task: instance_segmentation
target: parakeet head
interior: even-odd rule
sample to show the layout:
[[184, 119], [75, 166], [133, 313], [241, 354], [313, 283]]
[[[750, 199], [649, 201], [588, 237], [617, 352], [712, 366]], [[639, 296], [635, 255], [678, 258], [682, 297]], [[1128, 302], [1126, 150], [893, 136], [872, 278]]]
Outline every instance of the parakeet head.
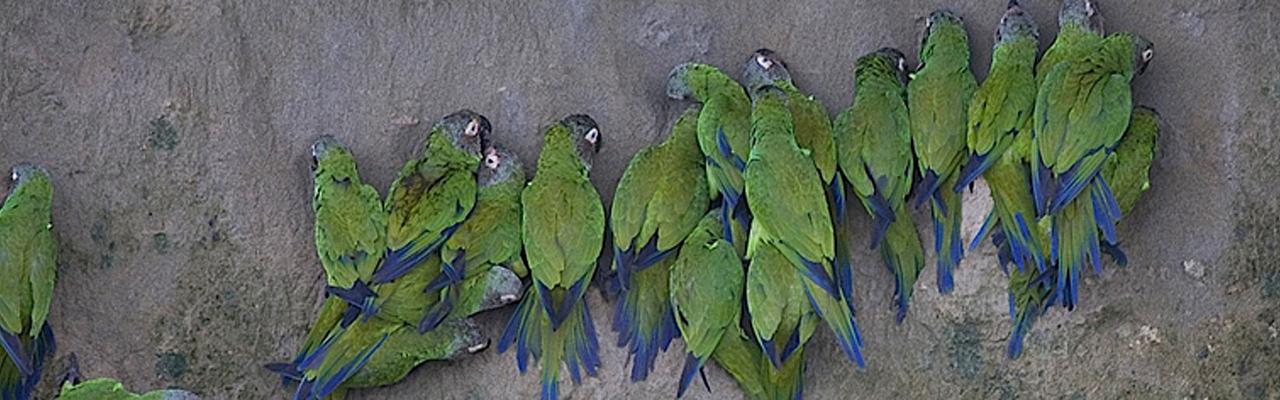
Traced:
[[687, 100], [693, 96], [693, 90], [688, 84], [686, 78], [691, 71], [702, 68], [702, 64], [690, 63], [686, 63], [675, 66], [669, 74], [668, 80], [667, 93], [668, 97], [678, 100]]
[[743, 81], [749, 92], [753, 92], [757, 88], [762, 86], [774, 84], [777, 81], [789, 81], [792, 79], [786, 64], [771, 50], [763, 48], [754, 52], [744, 66], [743, 73]]
[[569, 130], [570, 136], [576, 145], [577, 154], [580, 160], [589, 171], [591, 167], [594, 157], [601, 147], [602, 136], [595, 121], [591, 117], [584, 114], [574, 114], [564, 118], [559, 122]]
[[1155, 54], [1153, 43], [1144, 37], [1130, 33], [1121, 33], [1129, 37], [1133, 47], [1133, 52], [1134, 72], [1139, 75], [1144, 73], [1146, 68], [1153, 59]]
[[908, 80], [908, 75], [909, 69], [904, 54], [895, 48], [885, 47], [877, 50], [858, 59], [856, 63], [856, 68], [855, 75], [873, 74], [880, 73], [894, 73], [900, 84], [905, 85]]
[[1059, 26], [1062, 27], [1070, 25], [1077, 26], [1087, 30], [1098, 34], [1102, 34], [1103, 30], [1101, 13], [1096, 0], [1065, 0], [1059, 14]]
[[753, 106], [760, 104], [763, 102], [777, 102], [785, 105], [789, 98], [787, 92], [776, 86], [772, 85], [763, 85], [752, 90]]
[[312, 146], [312, 169], [318, 179], [322, 174], [330, 176], [337, 180], [347, 179], [356, 176], [355, 160], [348, 148], [331, 135], [324, 135], [316, 139]]
[[1021, 38], [1029, 37], [1038, 40], [1039, 36], [1038, 27], [1034, 21], [1019, 4], [1017, 0], [1011, 0], [1008, 5], [1006, 12], [1001, 19], [995, 34], [995, 43], [997, 47], [1002, 43]]
[[963, 31], [963, 23], [961, 18], [949, 10], [939, 9], [930, 13], [926, 20], [926, 26], [922, 32], [921, 41], [923, 48], [929, 37], [934, 35], [946, 29], [958, 28]]
[[49, 174], [43, 167], [32, 164], [23, 163], [15, 166], [12, 170], [9, 194], [9, 198], [27, 197], [42, 198], [51, 198], [52, 190]]
[[522, 182], [525, 177], [522, 164], [516, 155], [501, 148], [494, 146], [490, 146], [485, 151], [481, 167], [477, 174], [478, 184], [482, 187], [490, 186], [494, 184], [505, 182], [511, 179], [520, 179]]
[[438, 122], [435, 128], [447, 134], [453, 145], [470, 153], [477, 157], [481, 156], [482, 151], [488, 144], [488, 138], [491, 132], [491, 126], [487, 118], [471, 110], [463, 109], [445, 117]]

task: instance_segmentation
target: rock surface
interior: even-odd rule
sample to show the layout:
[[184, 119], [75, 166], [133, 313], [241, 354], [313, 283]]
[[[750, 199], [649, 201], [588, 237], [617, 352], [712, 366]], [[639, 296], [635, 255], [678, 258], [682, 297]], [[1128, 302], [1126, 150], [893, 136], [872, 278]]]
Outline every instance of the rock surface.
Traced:
[[[915, 53], [924, 17], [935, 7], [949, 6], [968, 21], [979, 79], [986, 75], [993, 30], [1006, 2], [993, 0], [854, 2], [534, 1], [526, 2], [405, 0], [397, 2], [303, 1], [291, 7], [277, 2], [138, 0], [134, 1], [6, 1], [0, 9], [0, 168], [24, 161], [46, 164], [56, 180], [55, 229], [61, 245], [59, 279], [51, 317], [61, 344], [49, 371], [59, 370], [65, 354], [78, 353], [85, 376], [116, 376], [129, 387], [182, 387], [207, 398], [280, 398], [287, 394], [260, 364], [292, 355], [319, 305], [323, 285], [312, 243], [308, 146], [318, 134], [334, 134], [353, 148], [365, 178], [384, 191], [400, 164], [416, 154], [425, 130], [439, 117], [464, 106], [488, 115], [495, 126], [494, 140], [532, 160], [540, 145], [539, 128], [568, 113], [587, 112], [601, 122], [605, 148], [591, 177], [608, 202], [623, 167], [634, 151], [657, 142], [684, 106], [663, 96], [667, 71], [679, 62], [697, 60], [722, 66], [734, 74], [751, 50], [768, 46], [787, 59], [799, 85], [826, 103], [833, 114], [851, 102], [853, 60], [883, 45]], [[1085, 276], [1081, 307], [1069, 314], [1056, 310], [1039, 320], [1019, 361], [1003, 356], [1009, 329], [1002, 276], [987, 245], [965, 259], [950, 297], [936, 295], [930, 261], [905, 324], [893, 324], [892, 283], [876, 255], [862, 248], [855, 256], [857, 302], [869, 367], [859, 372], [845, 362], [825, 329], [814, 338], [806, 384], [809, 398], [1270, 398], [1280, 396], [1280, 147], [1275, 110], [1280, 109], [1279, 4], [1260, 0], [1103, 1], [1108, 31], [1135, 30], [1156, 43], [1157, 59], [1136, 83], [1136, 101], [1159, 109], [1166, 123], [1149, 193], [1120, 228], [1131, 265]], [[425, 365], [398, 386], [356, 393], [355, 398], [533, 398], [538, 392], [535, 375], [518, 376], [512, 355], [489, 351], [461, 361]], [[612, 307], [593, 291], [590, 298], [604, 350], [601, 376], [561, 388], [566, 398], [672, 397], [682, 357], [667, 353], [648, 382], [630, 384], [610, 326]], [[689, 398], [738, 398], [732, 382], [716, 368], [707, 368], [712, 391], [692, 390]], [[1025, 3], [1042, 26], [1044, 46], [1054, 37], [1057, 0]], [[970, 236], [989, 203], [981, 188], [965, 204]], [[483, 327], [496, 337], [510, 309], [482, 316]], [[47, 398], [58, 378], [50, 371], [40, 391]]]

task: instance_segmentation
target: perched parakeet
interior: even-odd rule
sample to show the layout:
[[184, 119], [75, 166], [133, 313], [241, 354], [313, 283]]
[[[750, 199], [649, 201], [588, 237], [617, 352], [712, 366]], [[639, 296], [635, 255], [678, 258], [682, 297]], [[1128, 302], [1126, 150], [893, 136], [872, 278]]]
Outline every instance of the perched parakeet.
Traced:
[[[483, 148], [487, 147], [487, 137], [491, 128], [486, 117], [469, 110], [461, 110], [445, 117], [434, 126], [428, 134], [422, 156], [405, 164], [392, 184], [384, 204], [387, 215], [387, 253], [375, 271], [370, 285], [380, 285], [397, 279], [435, 253], [456, 230], [470, 213], [475, 203], [477, 190], [476, 175]], [[365, 318], [376, 313], [374, 293], [368, 286], [357, 284], [353, 289], [331, 288], [330, 293], [340, 297], [359, 308]], [[432, 280], [438, 272], [429, 276]]]
[[23, 163], [13, 168], [10, 190], [0, 210], [0, 276], [6, 277], [0, 280], [0, 343], [5, 355], [0, 362], [0, 398], [20, 400], [29, 399], [40, 379], [46, 356], [55, 352], [55, 337], [47, 321], [56, 275], [56, 245], [51, 225], [52, 187], [48, 172], [41, 167]]
[[[688, 237], [670, 272], [670, 301], [676, 316], [675, 320], [685, 341], [687, 355], [681, 376], [677, 397], [682, 396], [696, 375], [717, 350], [723, 336], [740, 334], [745, 280], [745, 270], [733, 245], [725, 241], [721, 229], [723, 225], [720, 210], [714, 210], [701, 219], [696, 228]], [[757, 365], [752, 362], [751, 369]]]
[[856, 92], [853, 105], [838, 115], [833, 131], [836, 141], [839, 168], [872, 218], [873, 228], [871, 248], [879, 247], [886, 266], [895, 276], [895, 294], [898, 305], [897, 322], [901, 322], [905, 317], [914, 284], [923, 266], [924, 256], [920, 238], [906, 207], [906, 199], [911, 187], [914, 161], [906, 96], [907, 65], [902, 52], [891, 48], [883, 48], [858, 59], [855, 69]]
[[1062, 62], [1053, 67], [1040, 89], [1033, 115], [1035, 144], [1032, 148], [1032, 193], [1039, 214], [1051, 217], [1051, 258], [1056, 260], [1059, 270], [1055, 294], [1069, 310], [1077, 304], [1079, 273], [1088, 263], [1099, 273], [1101, 269], [1099, 229], [1107, 243], [1115, 245], [1115, 225], [1120, 219], [1120, 211], [1110, 187], [1099, 173], [1120, 140], [1129, 122], [1132, 109], [1131, 82], [1134, 75], [1142, 73], [1154, 54], [1150, 41], [1129, 33], [1109, 35], [1098, 49], [1079, 60]]
[[595, 154], [599, 151], [602, 137], [595, 121], [586, 115], [571, 115], [546, 129], [535, 176], [522, 193], [523, 218], [522, 234], [528, 265], [533, 281], [499, 341], [499, 352], [505, 352], [514, 342], [518, 368], [524, 373], [530, 354], [541, 363], [541, 399], [558, 399], [558, 377], [562, 362], [567, 365], [573, 382], [580, 382], [580, 370], [593, 377], [599, 364], [597, 336], [584, 295], [594, 273], [603, 242], [604, 214], [601, 198], [588, 177]]
[[673, 317], [668, 286], [668, 280], [676, 252], [707, 209], [709, 202], [703, 158], [698, 146], [697, 127], [698, 107], [694, 106], [684, 112], [675, 123], [668, 138], [659, 145], [641, 150], [632, 158], [619, 181], [611, 210], [610, 226], [612, 230], [615, 280], [609, 284], [618, 288], [620, 301], [616, 305], [613, 330], [618, 333], [618, 345], [627, 347], [632, 359], [631, 381], [645, 380], [653, 367], [658, 351], [666, 349], [679, 332]]
[[301, 375], [290, 377], [301, 382], [294, 395], [295, 399], [325, 398], [350, 388], [381, 386], [397, 382], [416, 366], [426, 361], [450, 359], [466, 352], [475, 352], [486, 347], [488, 341], [473, 323], [463, 317], [511, 303], [518, 299], [521, 287], [519, 277], [502, 267], [491, 268], [486, 274], [463, 279], [453, 314], [459, 318], [445, 321], [434, 330], [423, 334], [418, 333], [418, 321], [430, 305], [422, 293], [428, 282], [426, 275], [440, 270], [441, 260], [431, 256], [418, 268], [411, 269], [403, 278], [377, 287], [380, 312], [372, 318], [359, 320], [347, 327], [335, 326], [313, 352], [303, 356]]
[[1094, 0], [1064, 0], [1058, 15], [1059, 31], [1054, 41], [1044, 53], [1036, 67], [1035, 80], [1035, 86], [1038, 90], [1052, 69], [1060, 63], [1077, 60], [1094, 51], [1103, 39], [1102, 19], [1097, 4]]
[[[1036, 93], [1033, 65], [1038, 47], [1038, 31], [1034, 22], [1015, 1], [1011, 1], [998, 26], [989, 76], [979, 88], [969, 109], [967, 141], [970, 156], [954, 189], [961, 192], [981, 174], [987, 182], [994, 204], [983, 225], [971, 244], [970, 249], [974, 248], [993, 227], [998, 228], [1010, 252], [1010, 260], [1021, 272], [1032, 262], [1041, 272], [1046, 268], [1041, 239], [1037, 236], [1035, 207], [1032, 203], [1029, 172], [1029, 148], [1031, 141], [1031, 119]], [[1015, 142], [1021, 143], [1015, 150], [1011, 148]]]
[[62, 400], [199, 400], [198, 396], [185, 390], [173, 389], [156, 390], [139, 395], [127, 391], [119, 381], [108, 378], [97, 378], [86, 381], [81, 381], [77, 359], [74, 353], [69, 356], [69, 365], [57, 399]]
[[977, 83], [969, 66], [970, 54], [967, 35], [962, 19], [948, 11], [940, 10], [929, 14], [923, 35], [920, 57], [921, 64], [908, 84], [908, 106], [910, 118], [910, 129], [919, 172], [922, 178], [917, 190], [915, 203], [919, 205], [930, 200], [937, 267], [937, 286], [940, 293], [946, 294], [954, 290], [953, 271], [959, 264], [963, 256], [963, 245], [961, 241], [962, 205], [962, 193], [950, 190], [959, 179], [966, 149], [967, 114]]
[[[1153, 109], [1135, 106], [1129, 127], [1101, 173], [1113, 189], [1122, 215], [1127, 215], [1140, 197], [1150, 186], [1148, 176], [1151, 164], [1155, 157], [1160, 126], [1159, 116]], [[1031, 269], [1011, 271], [1009, 283], [1010, 314], [1013, 321], [1013, 332], [1010, 338], [1008, 354], [1010, 358], [1017, 358], [1022, 350], [1022, 341], [1037, 316], [1049, 306], [1052, 293], [1056, 288], [1057, 270], [1055, 266], [1042, 271]], [[1030, 227], [1038, 239], [1046, 237], [1047, 227], [1043, 223]], [[999, 243], [1002, 262], [1012, 257], [1011, 248]], [[1124, 264], [1124, 254], [1114, 247], [1111, 254], [1119, 264]], [[1030, 195], [1026, 194], [1021, 202], [1024, 210], [1031, 208]], [[1041, 239], [1041, 248], [1048, 247], [1047, 241]], [[1003, 237], [996, 235], [997, 242], [1004, 241]], [[1020, 143], [1014, 146], [1021, 148], [1028, 148]], [[1104, 246], [1102, 252], [1109, 252]]]
[[[326, 275], [326, 282], [329, 287], [351, 289], [359, 282], [368, 282], [382, 259], [385, 247], [386, 217], [379, 194], [370, 186], [362, 182], [357, 170], [355, 160], [350, 150], [332, 136], [325, 135], [317, 139], [312, 145], [313, 201], [315, 240], [318, 257]], [[270, 364], [265, 367], [284, 376], [286, 382], [301, 373], [303, 359], [314, 351], [337, 325], [350, 325], [359, 311], [334, 295], [325, 299], [318, 317], [308, 333], [302, 347], [291, 362]]]
[[[849, 276], [835, 273], [835, 250], [832, 223], [824, 193], [825, 186], [809, 155], [796, 144], [792, 117], [787, 105], [788, 93], [772, 86], [766, 86], [753, 91], [752, 135], [753, 145], [744, 175], [746, 182], [746, 195], [753, 214], [748, 243], [747, 257], [751, 260], [751, 268], [790, 268], [791, 272], [803, 276], [803, 288], [809, 303], [835, 334], [838, 342], [848, 358], [860, 367], [865, 366], [861, 354], [862, 342], [853, 313], [850, 281], [841, 279]], [[770, 248], [782, 256], [781, 265], [763, 265], [757, 262], [757, 256], [769, 251]], [[786, 358], [770, 348], [769, 338], [761, 337], [762, 346], [777, 365]]]
[[482, 166], [477, 174], [478, 188], [475, 205], [472, 212], [454, 234], [446, 242], [440, 252], [443, 272], [435, 277], [426, 287], [427, 292], [443, 291], [440, 300], [435, 303], [419, 326], [420, 332], [433, 329], [450, 316], [456, 305], [463, 279], [484, 275], [494, 266], [505, 266], [518, 274], [527, 273], [521, 253], [522, 245], [520, 233], [521, 210], [520, 196], [526, 182], [526, 176], [521, 162], [515, 154], [496, 147], [489, 147], [486, 151]]
[[[750, 91], [768, 85], [773, 85], [786, 92], [790, 100], [787, 104], [793, 120], [797, 145], [808, 153], [818, 171], [824, 185], [830, 215], [832, 215], [836, 254], [835, 260], [837, 281], [852, 283], [851, 239], [847, 236], [851, 233], [845, 200], [844, 178], [837, 167], [836, 151], [831, 122], [824, 105], [814, 97], [804, 94], [794, 84], [784, 61], [770, 49], [760, 49], [753, 54], [744, 67], [744, 82]], [[844, 293], [848, 298], [853, 293]]]
[[[670, 73], [667, 91], [668, 96], [675, 99], [688, 99], [703, 104], [697, 122], [698, 144], [706, 160], [707, 180], [712, 197], [719, 195], [721, 199], [721, 210], [728, 216], [741, 220], [744, 225], [749, 225], [750, 212], [743, 197], [745, 185], [742, 175], [751, 146], [751, 103], [744, 88], [722, 71], [712, 65], [687, 63], [675, 67]], [[729, 218], [724, 218], [723, 230], [727, 240], [739, 247], [740, 238], [733, 237]]]

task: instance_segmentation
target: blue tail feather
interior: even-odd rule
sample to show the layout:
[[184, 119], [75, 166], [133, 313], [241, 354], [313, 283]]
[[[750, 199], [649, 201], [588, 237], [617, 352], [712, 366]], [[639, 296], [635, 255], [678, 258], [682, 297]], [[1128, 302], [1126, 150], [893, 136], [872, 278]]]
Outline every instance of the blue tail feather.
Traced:
[[666, 298], [659, 299], [657, 321], [645, 320], [643, 313], [651, 312], [655, 303], [639, 304], [646, 300], [651, 302], [655, 299], [634, 296], [638, 293], [625, 293], [615, 305], [615, 316], [612, 328], [618, 335], [617, 347], [626, 347], [633, 362], [630, 378], [634, 382], [645, 380], [654, 367], [654, 362], [660, 350], [666, 350], [673, 339], [680, 335], [674, 319], [674, 315]]
[[837, 290], [831, 276], [828, 275], [824, 265], [810, 261], [802, 257], [798, 257], [804, 266], [801, 272], [806, 277], [812, 282], [833, 297], [838, 299], [842, 297]]
[[840, 332], [833, 328], [832, 331], [837, 338], [837, 342], [846, 355], [848, 359], [856, 363], [859, 368], [865, 368], [865, 364], [860, 351], [861, 346], [860, 337], [856, 322], [851, 316], [847, 319], [834, 320], [839, 315], [834, 315], [829, 318], [825, 315], [814, 297], [813, 293], [807, 285], [804, 290], [811, 305], [820, 318], [832, 325], [839, 324], [843, 325], [847, 322], [846, 328], [849, 332]]
[[413, 241], [398, 249], [388, 249], [381, 264], [375, 270], [371, 284], [382, 284], [395, 280], [423, 262], [430, 255], [435, 253], [457, 230], [462, 224], [458, 223], [442, 230], [439, 237], [418, 251], [412, 251], [418, 241]]
[[913, 207], [918, 207], [924, 204], [925, 200], [932, 198], [940, 185], [941, 185], [941, 180], [939, 176], [935, 171], [929, 170], [924, 173], [923, 178], [917, 185], [916, 190], [915, 197], [913, 201]]
[[1123, 267], [1127, 266], [1127, 256], [1119, 244], [1101, 243], [1101, 252], [1111, 257], [1112, 259], [1118, 266]]
[[695, 357], [692, 353], [688, 353], [682, 370], [680, 380], [678, 385], [677, 398], [681, 398], [695, 377], [695, 374], [702, 370], [705, 360]]
[[30, 361], [30, 357], [24, 348], [20, 338], [16, 335], [6, 330], [0, 328], [0, 344], [3, 348], [11, 361], [15, 364], [19, 371], [20, 375], [27, 376], [33, 373], [33, 367]]
[[724, 132], [723, 127], [717, 129], [717, 146], [721, 156], [732, 162], [734, 167], [741, 171], [745, 171], [745, 160], [733, 153], [731, 146], [727, 141], [727, 137]]
[[632, 264], [636, 271], [641, 271], [661, 261], [676, 251], [678, 246], [663, 250], [659, 250], [657, 247], [658, 236], [656, 234], [634, 255]]
[[328, 378], [317, 379], [314, 387], [312, 387], [312, 398], [320, 399], [328, 396], [344, 382], [361, 370], [388, 339], [390, 335], [384, 334], [376, 343], [369, 348], [360, 351], [351, 362], [341, 367], [338, 371]]
[[1048, 200], [1052, 195], [1055, 184], [1052, 175], [1052, 171], [1047, 168], [1040, 159], [1037, 151], [1033, 151], [1033, 164], [1034, 170], [1031, 174], [1031, 184], [1034, 204], [1036, 209], [1037, 216], [1043, 216], [1048, 214], [1047, 206]]
[[988, 169], [993, 166], [998, 157], [992, 157], [992, 153], [989, 153], [980, 155], [976, 154], [971, 154], [968, 160], [961, 168], [958, 179], [952, 190], [957, 193], [963, 192], [964, 188], [969, 186]]
[[432, 306], [430, 311], [426, 314], [420, 322], [418, 327], [419, 333], [425, 333], [436, 329], [448, 316], [452, 311], [458, 296], [458, 290], [449, 290], [444, 297]]
[[326, 286], [326, 294], [337, 297], [342, 300], [348, 303], [349, 307], [343, 318], [342, 323], [343, 327], [349, 326], [357, 317], [362, 315], [365, 320], [377, 314], [377, 294], [368, 286], [363, 281], [357, 280], [351, 288], [343, 288], [332, 286]]
[[780, 361], [785, 363], [795, 351], [799, 350], [800, 344], [800, 329], [793, 329], [791, 335], [789, 336], [780, 356]]
[[1014, 329], [1009, 340], [1007, 355], [1009, 359], [1015, 359], [1019, 358], [1022, 351], [1024, 338], [1031, 325], [1037, 317], [1037, 311], [1033, 304], [1029, 309], [1025, 310], [1025, 314], [1022, 321], [1014, 321]]
[[969, 245], [969, 250], [971, 251], [977, 248], [978, 245], [985, 239], [996, 220], [995, 209], [989, 212], [976, 235], [974, 237]]

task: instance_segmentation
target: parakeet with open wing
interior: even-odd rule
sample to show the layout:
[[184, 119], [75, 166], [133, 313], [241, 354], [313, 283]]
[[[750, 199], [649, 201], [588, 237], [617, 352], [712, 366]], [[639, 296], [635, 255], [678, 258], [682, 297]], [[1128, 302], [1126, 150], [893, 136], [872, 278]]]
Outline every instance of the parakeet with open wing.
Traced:
[[[365, 318], [377, 313], [375, 294], [370, 287], [394, 281], [436, 253], [443, 244], [458, 228], [474, 207], [477, 192], [476, 175], [482, 151], [486, 146], [490, 125], [486, 117], [469, 110], [462, 110], [442, 118], [428, 133], [422, 156], [405, 164], [392, 184], [384, 204], [387, 215], [387, 251], [368, 285], [357, 284], [353, 289], [330, 288], [329, 292], [342, 298], [358, 308]], [[438, 272], [427, 276], [432, 280]]]
[[1115, 245], [1115, 224], [1120, 220], [1120, 211], [1110, 187], [1099, 173], [1128, 126], [1132, 109], [1131, 79], [1143, 71], [1154, 54], [1149, 41], [1130, 33], [1109, 35], [1097, 50], [1078, 60], [1064, 62], [1054, 66], [1039, 91], [1033, 117], [1035, 141], [1032, 151], [1032, 191], [1038, 214], [1051, 217], [1051, 255], [1060, 269], [1054, 298], [1071, 310], [1078, 302], [1079, 272], [1089, 263], [1099, 273], [1101, 269], [1099, 230], [1107, 243]]
[[[704, 155], [707, 180], [712, 197], [720, 196], [722, 212], [730, 217], [739, 219], [745, 225], [749, 225], [750, 213], [744, 197], [745, 183], [742, 176], [751, 145], [751, 130], [750, 125], [751, 103], [743, 87], [718, 68], [707, 64], [687, 63], [675, 67], [669, 75], [667, 91], [668, 96], [675, 99], [689, 99], [702, 104], [697, 125], [699, 147]], [[733, 237], [729, 218], [724, 218], [723, 230], [727, 241], [736, 245], [744, 239]]]
[[586, 115], [571, 115], [546, 129], [536, 175], [522, 193], [523, 216], [522, 235], [532, 281], [528, 292], [508, 324], [499, 343], [499, 351], [504, 352], [514, 343], [518, 367], [522, 373], [526, 370], [530, 354], [541, 363], [541, 399], [558, 399], [558, 378], [562, 362], [566, 365], [574, 382], [580, 382], [581, 372], [594, 377], [600, 360], [595, 328], [584, 295], [594, 273], [603, 242], [604, 214], [601, 198], [588, 177], [595, 154], [599, 151], [602, 137], [595, 121]]
[[977, 84], [969, 65], [970, 54], [967, 34], [962, 19], [949, 11], [941, 10], [930, 13], [924, 30], [920, 58], [921, 64], [908, 84], [908, 106], [910, 118], [910, 129], [918, 167], [922, 179], [915, 193], [917, 206], [929, 200], [932, 215], [937, 269], [937, 286], [940, 293], [950, 293], [954, 288], [953, 271], [959, 264], [963, 256], [964, 245], [961, 240], [962, 206], [962, 193], [951, 190], [959, 179], [966, 148], [967, 113]]
[[[754, 141], [745, 174], [747, 199], [754, 216], [749, 235], [747, 257], [752, 260], [752, 269], [758, 266], [756, 255], [767, 247], [776, 250], [790, 267], [792, 272], [800, 275], [808, 302], [832, 330], [849, 360], [860, 367], [864, 365], [861, 353], [862, 342], [853, 313], [852, 299], [841, 288], [852, 287], [849, 283], [836, 281], [842, 274], [835, 273], [835, 248], [832, 224], [824, 193], [825, 187], [813, 162], [795, 142], [793, 121], [787, 106], [788, 94], [772, 85], [753, 90], [752, 132]], [[775, 364], [785, 358], [770, 349], [767, 341], [761, 340]], [[761, 268], [778, 268], [771, 264]]]
[[520, 196], [526, 182], [524, 167], [516, 155], [503, 149], [491, 146], [485, 152], [483, 163], [478, 173], [478, 187], [476, 203], [471, 213], [458, 229], [446, 242], [440, 252], [442, 273], [437, 275], [425, 288], [427, 293], [440, 292], [439, 299], [432, 306], [419, 325], [419, 330], [424, 332], [433, 329], [450, 316], [461, 317], [453, 313], [465, 279], [484, 275], [494, 266], [504, 266], [519, 274], [527, 273], [521, 253], [522, 245], [520, 230], [521, 212]]
[[[332, 136], [325, 135], [317, 139], [312, 146], [313, 192], [312, 208], [314, 215], [315, 242], [319, 260], [325, 272], [328, 287], [350, 289], [368, 282], [383, 256], [385, 249], [386, 217], [380, 197], [376, 190], [362, 181], [358, 173], [354, 157], [348, 148]], [[349, 325], [355, 318], [359, 309], [350, 306], [339, 297], [331, 296], [325, 299], [317, 319], [308, 333], [302, 347], [291, 362], [268, 364], [267, 368], [287, 378], [301, 375], [303, 359], [314, 351], [336, 326]]]
[[28, 400], [41, 377], [46, 356], [55, 352], [55, 337], [47, 321], [56, 277], [56, 244], [52, 230], [51, 215], [53, 189], [49, 174], [43, 167], [27, 164], [21, 164], [13, 168], [9, 193], [0, 209], [0, 275], [5, 278], [0, 280], [0, 346], [5, 351], [0, 363], [0, 399]]
[[632, 360], [631, 379], [637, 381], [646, 379], [660, 350], [665, 350], [679, 332], [673, 315], [668, 281], [676, 253], [707, 209], [709, 202], [703, 158], [698, 146], [697, 125], [699, 108], [693, 105], [677, 119], [668, 137], [659, 145], [641, 150], [630, 161], [618, 183], [611, 208], [610, 227], [612, 231], [614, 260], [613, 281], [608, 284], [619, 290], [619, 300], [616, 304], [613, 329], [618, 335], [618, 346], [627, 347]]
[[883, 48], [859, 58], [855, 67], [856, 92], [853, 105], [838, 115], [832, 130], [836, 140], [839, 169], [871, 217], [873, 225], [871, 248], [879, 247], [886, 266], [895, 276], [895, 295], [898, 306], [897, 321], [901, 322], [905, 317], [914, 284], [923, 266], [924, 255], [919, 236], [906, 206], [906, 198], [911, 188], [914, 162], [905, 90], [907, 65], [903, 54], [896, 49]]
[[845, 181], [837, 166], [836, 151], [831, 120], [824, 105], [814, 97], [805, 94], [796, 87], [784, 61], [774, 52], [768, 49], [760, 49], [753, 53], [744, 68], [744, 84], [751, 90], [772, 84], [787, 93], [790, 100], [787, 104], [793, 118], [797, 146], [808, 152], [824, 184], [829, 211], [834, 223], [833, 229], [836, 248], [836, 278], [838, 282], [848, 283], [850, 287], [840, 287], [845, 296], [852, 296], [852, 281], [851, 240], [849, 236], [852, 232], [847, 215]]

